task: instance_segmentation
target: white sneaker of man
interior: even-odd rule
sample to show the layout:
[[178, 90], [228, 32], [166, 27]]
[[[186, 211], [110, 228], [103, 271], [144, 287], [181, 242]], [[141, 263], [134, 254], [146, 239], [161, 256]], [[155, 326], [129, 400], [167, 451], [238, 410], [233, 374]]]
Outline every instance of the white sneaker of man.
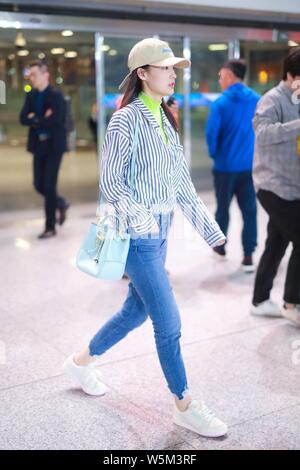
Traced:
[[257, 316], [262, 316], [273, 317], [277, 318], [282, 317], [282, 311], [280, 307], [274, 302], [269, 299], [263, 302], [262, 302], [255, 306], [253, 304], [250, 311], [252, 315]]
[[63, 365], [63, 369], [66, 374], [73, 380], [73, 382], [80, 386], [85, 393], [89, 395], [96, 396], [101, 396], [105, 394], [108, 388], [99, 380], [100, 372], [96, 368], [96, 364], [92, 363], [87, 366], [80, 366], [74, 363], [74, 354], [73, 354], [67, 358]]
[[173, 420], [174, 424], [195, 432], [204, 437], [221, 437], [227, 434], [228, 430], [227, 426], [221, 420], [217, 418], [211, 410], [202, 402], [196, 400], [192, 400], [188, 407], [185, 411], [179, 411], [176, 406], [174, 411]]

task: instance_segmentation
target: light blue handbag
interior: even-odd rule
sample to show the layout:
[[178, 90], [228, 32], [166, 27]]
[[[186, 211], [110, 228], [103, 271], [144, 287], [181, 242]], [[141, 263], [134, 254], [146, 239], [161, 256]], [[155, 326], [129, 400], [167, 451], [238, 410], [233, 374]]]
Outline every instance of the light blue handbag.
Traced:
[[[130, 242], [130, 234], [126, 232], [126, 228], [118, 216], [104, 215], [97, 224], [92, 222], [76, 257], [76, 265], [78, 269], [98, 279], [115, 280], [120, 280], [124, 275]], [[138, 119], [134, 135], [129, 177], [129, 184], [132, 191], [134, 190], [135, 180], [135, 164], [137, 152], [137, 148], [139, 128], [139, 121]], [[100, 214], [105, 201], [101, 193], [99, 204]], [[114, 219], [113, 227], [112, 228], [110, 222]]]

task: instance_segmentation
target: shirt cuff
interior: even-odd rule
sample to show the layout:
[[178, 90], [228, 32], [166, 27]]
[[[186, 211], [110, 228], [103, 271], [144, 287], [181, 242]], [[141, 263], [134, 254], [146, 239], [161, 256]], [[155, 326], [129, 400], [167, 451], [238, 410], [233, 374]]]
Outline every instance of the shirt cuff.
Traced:
[[205, 240], [209, 246], [213, 247], [217, 246], [218, 242], [219, 242], [222, 240], [226, 240], [226, 238], [222, 231], [221, 230], [217, 230], [205, 238]]

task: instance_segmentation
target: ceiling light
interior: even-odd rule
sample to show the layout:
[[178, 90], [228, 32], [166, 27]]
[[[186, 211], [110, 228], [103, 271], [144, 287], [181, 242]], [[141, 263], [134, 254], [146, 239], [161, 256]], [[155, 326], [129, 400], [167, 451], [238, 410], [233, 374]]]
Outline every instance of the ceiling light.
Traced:
[[223, 51], [228, 49], [228, 45], [226, 44], [210, 44], [208, 47], [209, 50], [212, 51]]
[[26, 40], [21, 32], [20, 32], [18, 33], [17, 33], [14, 44], [15, 44], [16, 47], [24, 47], [26, 44]]
[[67, 37], [73, 36], [74, 32], [73, 34], [73, 31], [69, 30], [65, 30], [61, 32], [62, 36]]
[[78, 53], [75, 51], [68, 51], [63, 55], [67, 58], [74, 58], [78, 56]]
[[62, 54], [66, 51], [65, 50], [64, 48], [53, 48], [52, 50], [51, 48], [51, 53], [55, 55]]
[[18, 51], [17, 55], [21, 57], [24, 56], [24, 57], [29, 55], [29, 51], [27, 50], [21, 50], [19, 51]]

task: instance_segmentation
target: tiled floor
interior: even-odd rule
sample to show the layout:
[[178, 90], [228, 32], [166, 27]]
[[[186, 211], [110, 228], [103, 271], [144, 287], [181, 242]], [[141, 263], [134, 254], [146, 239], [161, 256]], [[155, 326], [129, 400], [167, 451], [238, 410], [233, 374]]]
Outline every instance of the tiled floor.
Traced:
[[[228, 438], [208, 440], [171, 425], [172, 400], [159, 367], [150, 321], [134, 332], [100, 358], [99, 365], [109, 389], [106, 396], [98, 398], [88, 397], [74, 387], [62, 373], [61, 365], [66, 355], [85, 346], [95, 332], [121, 305], [127, 290], [127, 281], [115, 283], [97, 281], [79, 272], [73, 265], [76, 252], [95, 210], [94, 205], [72, 205], [68, 220], [55, 239], [40, 241], [35, 238], [43, 224], [40, 211], [2, 213], [0, 217], [1, 295], [0, 365], [0, 449], [283, 449], [300, 449], [300, 331], [282, 319], [259, 319], [249, 316], [249, 310], [254, 276], [243, 274], [239, 269], [241, 257], [240, 236], [241, 218], [235, 203], [232, 208], [232, 219], [228, 249], [228, 260], [224, 263], [214, 258], [209, 247], [186, 227], [183, 239], [181, 226], [182, 216], [177, 212], [170, 239], [167, 265], [182, 316], [182, 347], [191, 389], [195, 397], [203, 398], [229, 425]], [[286, 265], [286, 257], [275, 282], [273, 297], [280, 303]], [[263, 247], [266, 219], [264, 213], [259, 210], [259, 245], [256, 255], [256, 262]], [[203, 198], [212, 210], [214, 203], [212, 193], [202, 193]]]

